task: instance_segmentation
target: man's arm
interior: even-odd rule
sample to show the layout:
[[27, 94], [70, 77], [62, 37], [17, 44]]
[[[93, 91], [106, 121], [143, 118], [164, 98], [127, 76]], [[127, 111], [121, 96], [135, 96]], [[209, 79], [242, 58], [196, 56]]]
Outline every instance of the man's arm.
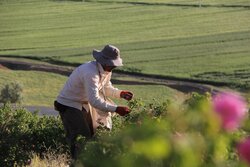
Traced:
[[106, 95], [106, 96], [118, 98], [122, 98], [127, 100], [131, 100], [133, 97], [133, 93], [129, 91], [125, 90], [120, 90], [116, 88], [113, 87], [111, 81], [109, 80], [104, 87]]
[[121, 95], [122, 90], [117, 89], [119, 88], [114, 88], [111, 82], [112, 81], [108, 81], [107, 84], [104, 85], [104, 87], [106, 95], [107, 96], [109, 97], [120, 98], [120, 93]]

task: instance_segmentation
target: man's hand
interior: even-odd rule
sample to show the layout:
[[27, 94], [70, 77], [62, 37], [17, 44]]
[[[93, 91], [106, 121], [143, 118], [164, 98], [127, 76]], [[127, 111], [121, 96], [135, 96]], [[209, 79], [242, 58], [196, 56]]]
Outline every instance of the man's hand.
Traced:
[[114, 111], [120, 115], [120, 116], [124, 116], [130, 113], [131, 111], [128, 107], [124, 106], [117, 106], [116, 111]]
[[133, 93], [128, 91], [123, 91], [120, 93], [120, 97], [125, 99], [129, 101], [130, 100], [133, 98]]

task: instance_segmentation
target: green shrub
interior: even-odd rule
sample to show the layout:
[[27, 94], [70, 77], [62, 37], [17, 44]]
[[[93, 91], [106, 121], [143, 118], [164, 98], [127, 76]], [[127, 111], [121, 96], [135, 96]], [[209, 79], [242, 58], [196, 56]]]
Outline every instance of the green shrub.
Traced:
[[14, 103], [21, 102], [22, 96], [21, 97], [22, 90], [23, 90], [21, 85], [19, 83], [13, 82], [12, 83], [6, 84], [1, 91], [0, 96], [0, 103], [4, 103], [5, 104], [9, 102], [10, 103]]
[[[111, 167], [109, 166], [122, 167], [132, 166], [141, 167], [178, 167], [187, 166], [198, 167], [202, 166], [209, 167], [219, 167], [223, 166], [234, 167], [247, 167], [244, 163], [239, 160], [237, 153], [235, 149], [237, 143], [240, 139], [249, 135], [250, 123], [248, 118], [244, 123], [241, 128], [236, 131], [229, 133], [223, 130], [218, 117], [213, 110], [211, 103], [211, 98], [210, 94], [202, 95], [196, 94], [191, 94], [190, 98], [185, 101], [184, 105], [176, 109], [172, 107], [169, 101], [162, 103], [154, 102], [149, 104], [145, 104], [140, 100], [136, 99], [129, 102], [128, 105], [132, 108], [132, 112], [128, 115], [124, 117], [117, 116], [113, 118], [113, 127], [112, 131], [102, 128], [97, 129], [95, 137], [88, 142], [79, 136], [78, 142], [82, 143], [82, 151], [78, 160], [86, 167]], [[6, 105], [0, 109], [0, 150], [7, 150], [0, 152], [0, 166], [12, 166], [15, 164], [24, 165], [34, 152], [40, 155], [47, 152], [49, 148], [52, 152], [65, 153], [68, 149], [64, 139], [64, 134], [61, 122], [58, 117], [40, 117], [23, 109], [13, 109]]]
[[97, 166], [108, 167], [112, 166], [119, 167], [135, 166], [138, 167], [180, 167], [186, 166], [199, 167], [203, 166], [210, 167], [219, 167], [224, 166], [233, 167], [246, 166], [243, 162], [239, 161], [237, 154], [235, 150], [236, 144], [241, 138], [250, 134], [242, 129], [249, 129], [249, 123], [246, 123], [244, 127], [233, 133], [228, 133], [222, 130], [218, 118], [212, 110], [210, 102], [211, 95], [207, 95], [192, 94], [183, 107], [177, 109], [171, 108], [168, 102], [161, 104], [154, 103], [146, 105], [137, 100], [130, 102], [129, 106], [133, 106], [133, 110], [130, 115], [120, 118], [118, 122], [114, 122], [119, 129], [115, 129], [115, 133], [103, 133], [94, 140], [87, 143], [81, 153], [79, 160], [85, 167], [99, 167]]
[[15, 109], [12, 108], [8, 105], [4, 105], [0, 110], [0, 151], [0, 166], [6, 166], [4, 167], [12, 166], [15, 164], [22, 165], [26, 164], [30, 159], [32, 154], [36, 153], [42, 156], [44, 152], [45, 154], [49, 150], [56, 152], [66, 152], [66, 148], [67, 144], [65, 143], [63, 125], [62, 127], [61, 120], [57, 117], [43, 116], [41, 117], [36, 114], [33, 114], [21, 108]]

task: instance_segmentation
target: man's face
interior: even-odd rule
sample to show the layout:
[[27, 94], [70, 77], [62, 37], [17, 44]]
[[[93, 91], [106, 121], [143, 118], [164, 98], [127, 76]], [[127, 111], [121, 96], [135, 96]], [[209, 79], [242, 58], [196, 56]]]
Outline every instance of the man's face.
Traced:
[[103, 65], [103, 67], [104, 71], [109, 72], [110, 72], [115, 68], [117, 67], [115, 66], [109, 66]]

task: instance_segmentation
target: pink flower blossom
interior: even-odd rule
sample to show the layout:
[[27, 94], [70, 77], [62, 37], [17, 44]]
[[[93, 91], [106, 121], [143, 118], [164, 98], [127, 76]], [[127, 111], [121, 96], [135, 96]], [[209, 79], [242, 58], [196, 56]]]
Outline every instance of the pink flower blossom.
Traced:
[[240, 124], [247, 112], [247, 106], [246, 102], [240, 95], [232, 93], [218, 93], [213, 99], [213, 104], [215, 112], [218, 113], [219, 117], [220, 117], [223, 129], [224, 129], [227, 131], [232, 131], [237, 129], [240, 125]]
[[242, 160], [247, 162], [250, 167], [250, 137], [248, 137], [248, 138], [242, 141], [237, 145], [237, 149], [240, 159], [242, 159]]

